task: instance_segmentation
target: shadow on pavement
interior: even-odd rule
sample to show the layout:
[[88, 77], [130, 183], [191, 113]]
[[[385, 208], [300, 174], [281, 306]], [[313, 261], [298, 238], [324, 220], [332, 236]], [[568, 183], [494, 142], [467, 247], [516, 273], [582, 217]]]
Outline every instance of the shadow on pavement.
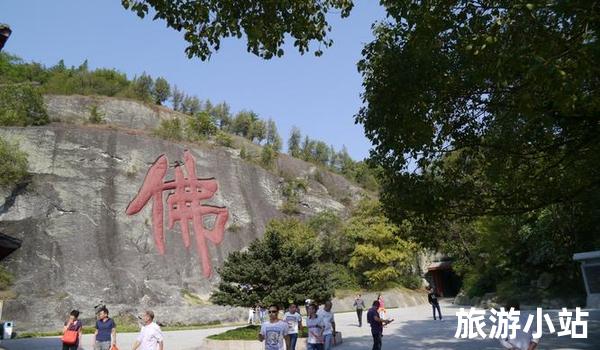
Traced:
[[62, 350], [62, 343], [60, 338], [23, 338], [25, 339], [20, 339], [4, 340], [0, 341], [0, 347], [4, 348], [8, 350], [35, 350], [39, 349], [50, 350]]
[[[402, 324], [400, 329], [384, 329], [382, 350], [394, 350], [398, 349], [407, 350], [427, 349], [432, 350], [493, 350], [504, 349], [497, 339], [460, 339], [454, 337], [457, 325], [457, 316], [447, 316], [443, 321], [425, 320], [412, 321]], [[588, 339], [574, 339], [569, 336], [563, 337], [547, 333], [546, 327], [538, 349], [555, 349], [596, 350], [600, 349], [600, 310], [590, 311], [590, 315], [587, 319], [588, 323]], [[344, 344], [340, 348], [347, 350], [370, 349], [372, 342], [371, 336], [349, 336], [344, 338]], [[551, 317], [558, 332], [560, 328], [556, 312], [552, 312]], [[485, 327], [487, 335], [490, 327]]]

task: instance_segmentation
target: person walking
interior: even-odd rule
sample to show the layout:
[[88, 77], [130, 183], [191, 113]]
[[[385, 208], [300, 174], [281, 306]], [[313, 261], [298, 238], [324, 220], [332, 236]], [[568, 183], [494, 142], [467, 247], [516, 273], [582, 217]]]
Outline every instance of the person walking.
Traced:
[[109, 316], [109, 310], [105, 307], [101, 307], [98, 313], [98, 319], [96, 322], [95, 328], [96, 328], [93, 339], [93, 344], [94, 350], [110, 350], [111, 345], [116, 345], [116, 323]]
[[72, 310], [69, 315], [69, 319], [64, 323], [63, 331], [62, 344], [62, 350], [75, 350], [79, 349], [79, 345], [83, 327], [82, 323], [78, 318], [79, 314], [79, 310]]
[[373, 337], [373, 345], [372, 350], [381, 350], [382, 346], [382, 339], [383, 327], [394, 320], [389, 320], [380, 318], [379, 312], [380, 304], [378, 300], [375, 300], [370, 308], [367, 313], [367, 322], [370, 324], [372, 337]]
[[302, 328], [302, 317], [298, 311], [297, 305], [291, 304], [287, 310], [289, 311], [284, 314], [284, 320], [288, 325], [288, 333], [290, 340], [290, 348], [287, 350], [295, 350], [298, 336], [299, 332], [301, 332]]
[[248, 321], [247, 321], [249, 325], [252, 325], [254, 323], [254, 319], [255, 311], [253, 307], [250, 307], [248, 313]]
[[325, 325], [322, 320], [317, 314], [318, 305], [312, 303], [307, 305], [307, 315], [306, 326], [308, 331], [307, 344], [307, 350], [323, 350], [323, 345], [324, 341], [323, 337], [323, 333], [325, 329]]
[[164, 338], [160, 326], [153, 321], [155, 316], [153, 311], [148, 310], [143, 314], [142, 318], [144, 325], [141, 330], [131, 350], [163, 350], [164, 343], [163, 340]]
[[325, 325], [325, 329], [323, 333], [324, 343], [323, 350], [331, 350], [336, 343], [335, 335], [336, 333], [336, 328], [334, 315], [332, 311], [332, 301], [326, 301], [323, 309], [318, 310], [317, 314], [323, 321]]
[[[258, 336], [259, 341], [265, 342], [265, 350], [279, 350], [290, 349], [290, 338], [288, 334], [288, 324], [278, 318], [279, 308], [277, 305], [271, 305], [268, 309], [269, 320], [262, 323], [259, 335]], [[285, 347], [283, 346], [285, 341]]]
[[260, 324], [264, 323], [266, 321], [267, 311], [263, 305], [259, 305], [259, 314]]
[[359, 326], [360, 327], [362, 327], [362, 316], [363, 310], [365, 307], [364, 301], [361, 296], [361, 294], [358, 294], [353, 304], [353, 306], [356, 310]]
[[437, 309], [440, 321], [441, 319], [442, 321], [442, 317], [438, 299], [439, 298], [439, 294], [437, 293], [435, 289], [430, 286], [426, 288], [428, 292], [428, 302], [432, 305], [433, 313], [433, 317], [435, 321], [436, 319], [436, 309]]
[[379, 306], [378, 311], [380, 318], [385, 319], [387, 318], [387, 312], [384, 305], [384, 300], [382, 294], [380, 294], [382, 293], [378, 294], [377, 300], [379, 301]]

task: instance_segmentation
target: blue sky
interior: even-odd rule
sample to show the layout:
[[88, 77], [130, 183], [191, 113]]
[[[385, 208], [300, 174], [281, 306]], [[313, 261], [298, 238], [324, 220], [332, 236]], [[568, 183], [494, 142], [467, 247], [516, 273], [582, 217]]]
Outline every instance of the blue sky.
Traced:
[[361, 106], [360, 94], [362, 80], [356, 68], [363, 45], [372, 40], [371, 23], [384, 18], [384, 10], [374, 0], [358, 0], [350, 17], [342, 20], [336, 15], [329, 18], [333, 28], [330, 36], [335, 42], [320, 58], [311, 53], [300, 56], [291, 45], [285, 47], [286, 54], [281, 58], [263, 60], [246, 51], [245, 40], [229, 39], [222, 41], [221, 49], [206, 63], [198, 59], [188, 59], [184, 52], [186, 45], [182, 34], [169, 28], [161, 21], [153, 21], [149, 18], [141, 19], [132, 12], [124, 9], [118, 0], [53, 0], [0, 0], [0, 23], [8, 23], [14, 32], [3, 50], [17, 55], [28, 61], [35, 61], [51, 66], [63, 58], [67, 66], [80, 64], [88, 58], [90, 68], [104, 67], [115, 68], [131, 77], [146, 72], [154, 77], [162, 76], [189, 94], [216, 103], [222, 101], [229, 102], [233, 113], [243, 109], [253, 110], [265, 119], [270, 118], [276, 120], [282, 139], [287, 140], [291, 127], [295, 125], [312, 138], [323, 140], [340, 150], [344, 144], [353, 158], [359, 160], [367, 156], [370, 145], [360, 125], [355, 125], [353, 117]]

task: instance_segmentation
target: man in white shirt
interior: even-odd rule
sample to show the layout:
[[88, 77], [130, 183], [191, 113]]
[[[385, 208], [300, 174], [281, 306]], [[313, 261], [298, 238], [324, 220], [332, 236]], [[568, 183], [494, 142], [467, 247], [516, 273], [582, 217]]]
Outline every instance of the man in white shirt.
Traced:
[[[532, 333], [532, 328], [530, 328], [528, 332], [524, 332], [522, 328], [526, 323], [528, 316], [521, 313], [519, 316], [519, 323], [521, 326], [521, 328], [516, 330], [515, 338], [513, 339], [508, 338], [504, 339], [500, 339], [501, 344], [507, 349], [514, 350], [534, 350], [536, 349], [540, 339], [533, 338]], [[515, 301], [510, 301], [505, 308], [508, 312], [512, 308], [517, 311], [521, 310], [520, 309], [520, 304]]]
[[332, 301], [326, 301], [323, 309], [319, 309], [317, 314], [323, 321], [325, 325], [325, 329], [323, 333], [324, 341], [324, 350], [331, 350], [336, 342], [335, 337], [336, 331], [334, 315], [332, 311]]
[[149, 310], [144, 313], [142, 317], [144, 324], [133, 346], [132, 350], [163, 350], [163, 336], [162, 332], [160, 328], [157, 324], [153, 322], [154, 317], [154, 313]]
[[[268, 309], [269, 320], [262, 323], [260, 332], [258, 336], [259, 341], [265, 342], [265, 350], [282, 350], [290, 348], [290, 340], [288, 334], [288, 323], [278, 319], [279, 307], [275, 305], [271, 305]], [[283, 346], [285, 341], [285, 347]]]
[[295, 350], [298, 336], [299, 332], [302, 328], [302, 317], [297, 310], [297, 306], [294, 304], [290, 304], [288, 311], [284, 315], [284, 320], [288, 325], [288, 333], [290, 340], [290, 348], [287, 350]]

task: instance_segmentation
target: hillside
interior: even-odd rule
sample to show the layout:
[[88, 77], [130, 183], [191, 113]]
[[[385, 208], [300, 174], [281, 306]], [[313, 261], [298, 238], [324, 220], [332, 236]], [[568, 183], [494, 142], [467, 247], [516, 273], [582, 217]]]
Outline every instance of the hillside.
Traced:
[[[115, 316], [151, 307], [160, 314], [162, 323], [204, 323], [216, 320], [227, 321], [243, 316], [243, 310], [207, 305], [205, 301], [219, 277], [215, 272], [210, 278], [204, 278], [195, 245], [186, 250], [178, 224], [169, 230], [165, 219], [165, 255], [159, 255], [154, 241], [151, 202], [137, 215], [127, 216], [125, 210], [139, 190], [150, 167], [162, 153], [168, 158], [169, 167], [164, 182], [173, 179], [175, 162], [183, 163], [184, 149], [196, 158], [196, 171], [199, 178], [216, 177], [218, 188], [213, 197], [202, 203], [226, 207], [229, 214], [222, 243], [216, 245], [206, 240], [213, 273], [231, 251], [242, 250], [254, 239], [261, 236], [266, 223], [272, 218], [284, 216], [281, 209], [286, 200], [284, 188], [297, 180], [305, 184], [299, 195], [298, 216], [310, 216], [323, 210], [332, 210], [343, 215], [347, 205], [358, 199], [364, 191], [341, 176], [318, 169], [315, 165], [283, 155], [278, 157], [276, 171], [269, 171], [241, 158], [239, 149], [221, 147], [211, 142], [193, 143], [176, 143], [153, 137], [149, 132], [165, 118], [178, 118], [180, 114], [161, 107], [151, 108], [140, 102], [104, 97], [74, 96], [44, 96], [49, 118], [55, 122], [46, 126], [0, 128], [0, 137], [17, 142], [28, 155], [30, 176], [26, 184], [0, 194], [0, 231], [23, 240], [23, 246], [1, 264], [15, 275], [13, 290], [17, 297], [4, 303], [3, 318], [16, 321], [20, 329], [55, 329], [69, 310], [75, 308], [82, 310], [84, 319], [91, 319], [93, 307], [101, 300], [106, 302]], [[96, 125], [85, 124], [93, 106], [101, 110], [106, 124]]]

